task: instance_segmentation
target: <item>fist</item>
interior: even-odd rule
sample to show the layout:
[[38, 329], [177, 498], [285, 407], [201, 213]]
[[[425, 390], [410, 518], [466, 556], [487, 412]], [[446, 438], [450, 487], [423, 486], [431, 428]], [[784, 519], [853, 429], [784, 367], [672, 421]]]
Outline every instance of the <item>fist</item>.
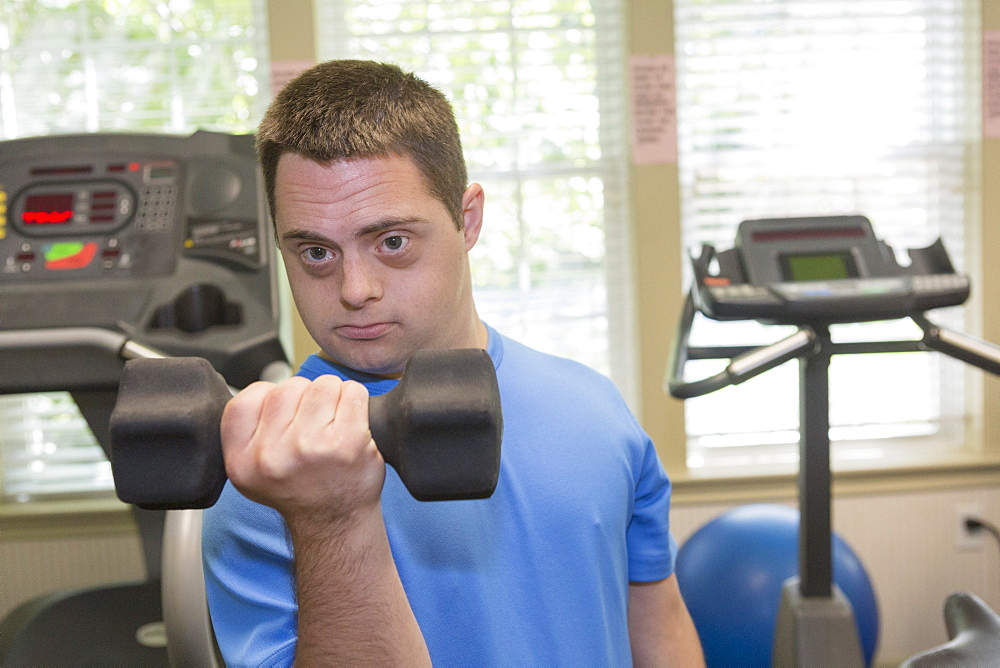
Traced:
[[373, 441], [368, 422], [368, 392], [362, 384], [325, 374], [313, 381], [296, 376], [277, 384], [258, 382], [247, 387], [226, 405], [221, 422], [222, 447], [228, 476], [238, 490], [251, 500], [273, 507], [290, 523], [296, 519], [306, 518], [311, 523], [333, 523], [347, 519], [360, 512], [379, 508], [379, 499], [385, 476], [385, 464]]

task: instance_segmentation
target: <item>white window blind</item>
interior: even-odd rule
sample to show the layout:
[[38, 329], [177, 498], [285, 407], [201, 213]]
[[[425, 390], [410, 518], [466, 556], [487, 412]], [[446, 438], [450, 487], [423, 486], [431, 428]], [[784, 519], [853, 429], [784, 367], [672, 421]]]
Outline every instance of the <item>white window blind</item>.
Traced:
[[[741, 219], [859, 213], [870, 217], [877, 235], [898, 249], [925, 246], [942, 236], [954, 263], [962, 270], [966, 224], [975, 224], [965, 197], [978, 180], [978, 169], [967, 148], [978, 131], [978, 3], [965, 0], [913, 0], [906, 2], [867, 0], [758, 2], [750, 0], [675, 0], [679, 150], [684, 248], [695, 249], [703, 243], [730, 248]], [[935, 353], [835, 356], [831, 368], [831, 432], [835, 461], [880, 459], [891, 455], [891, 438], [909, 437], [906, 446], [960, 447], [965, 406], [963, 366]], [[792, 363], [749, 382], [687, 403], [688, 463], [693, 467], [795, 462], [798, 433], [798, 375]], [[698, 344], [752, 344], [775, 341], [787, 332], [751, 323], [723, 324], [700, 319], [694, 334]], [[919, 339], [919, 329], [905, 321], [833, 327], [834, 341]], [[930, 314], [939, 323], [962, 329], [962, 309], [947, 309]], [[718, 369], [707, 360], [691, 367], [692, 378]]]
[[[202, 128], [236, 133], [252, 131], [261, 117], [267, 101], [266, 15], [263, 0], [133, 0], [126, 2], [95, 0], [0, 0], [0, 138], [105, 131], [187, 133]], [[77, 408], [66, 393], [0, 396], [0, 500], [28, 501], [55, 495], [107, 494], [113, 487], [109, 465]]]
[[632, 393], [631, 288], [628, 253], [627, 152], [624, 117], [625, 84], [623, 15], [620, 0], [433, 0], [429, 1], [317, 0], [318, 49], [322, 59], [350, 57], [394, 62], [442, 89], [455, 105], [471, 180], [482, 183], [486, 192], [486, 217], [483, 234], [473, 252], [472, 265], [480, 316], [498, 329], [536, 348], [579, 360], [611, 376], [629, 399]]

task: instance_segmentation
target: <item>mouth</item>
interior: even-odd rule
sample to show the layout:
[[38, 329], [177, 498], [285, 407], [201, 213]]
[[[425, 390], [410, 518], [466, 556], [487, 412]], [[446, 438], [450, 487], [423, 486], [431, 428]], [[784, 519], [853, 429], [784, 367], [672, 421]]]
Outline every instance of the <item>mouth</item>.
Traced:
[[393, 324], [384, 322], [363, 325], [344, 325], [336, 328], [339, 335], [347, 339], [361, 341], [377, 339], [387, 333]]

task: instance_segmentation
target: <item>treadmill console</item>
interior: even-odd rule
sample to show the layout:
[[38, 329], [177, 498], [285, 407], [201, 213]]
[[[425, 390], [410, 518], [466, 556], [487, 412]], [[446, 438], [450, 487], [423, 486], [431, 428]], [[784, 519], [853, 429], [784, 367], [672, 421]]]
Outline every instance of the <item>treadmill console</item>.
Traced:
[[753, 319], [772, 324], [823, 324], [893, 319], [941, 307], [962, 304], [969, 296], [969, 278], [955, 271], [940, 239], [928, 248], [907, 250], [912, 263], [905, 267], [898, 264], [891, 248], [875, 237], [870, 221], [865, 216], [831, 216], [827, 217], [746, 220], [739, 225], [735, 247], [718, 253], [710, 246], [704, 247], [701, 256], [693, 259], [696, 284], [695, 297], [698, 308], [709, 317], [721, 320]]
[[[277, 334], [278, 309], [273, 266], [273, 236], [251, 136], [199, 131], [189, 136], [115, 133], [37, 137], [0, 142], [0, 331], [85, 327], [111, 330], [172, 355], [195, 355], [207, 358], [236, 386], [256, 379], [260, 357], [281, 357]], [[0, 352], [0, 393], [101, 386], [116, 387], [122, 359], [104, 359], [93, 351], [22, 349]]]

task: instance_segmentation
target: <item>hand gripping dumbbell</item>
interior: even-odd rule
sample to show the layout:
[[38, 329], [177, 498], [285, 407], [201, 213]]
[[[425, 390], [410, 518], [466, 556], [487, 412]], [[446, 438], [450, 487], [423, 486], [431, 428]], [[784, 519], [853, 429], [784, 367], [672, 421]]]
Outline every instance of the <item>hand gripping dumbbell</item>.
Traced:
[[[397, 471], [407, 490], [421, 501], [487, 498], [494, 492], [499, 474], [502, 419], [498, 387], [492, 360], [483, 349], [423, 350], [413, 354], [398, 385], [387, 394], [369, 399], [369, 422], [373, 438], [385, 461]], [[220, 428], [222, 412], [233, 392], [207, 360], [195, 356], [127, 361], [121, 377], [118, 398], [109, 423], [113, 474], [119, 499], [149, 509], [207, 508], [217, 501], [227, 478], [221, 449]]]

